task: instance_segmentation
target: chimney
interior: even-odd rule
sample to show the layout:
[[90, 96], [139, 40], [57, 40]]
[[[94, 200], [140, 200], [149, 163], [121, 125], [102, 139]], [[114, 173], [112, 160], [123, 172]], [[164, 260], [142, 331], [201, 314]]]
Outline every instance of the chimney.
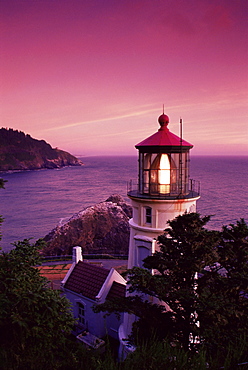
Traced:
[[73, 251], [72, 262], [76, 264], [80, 261], [84, 260], [83, 259], [82, 254], [82, 250], [80, 246], [75, 246], [77, 247], [73, 247]]

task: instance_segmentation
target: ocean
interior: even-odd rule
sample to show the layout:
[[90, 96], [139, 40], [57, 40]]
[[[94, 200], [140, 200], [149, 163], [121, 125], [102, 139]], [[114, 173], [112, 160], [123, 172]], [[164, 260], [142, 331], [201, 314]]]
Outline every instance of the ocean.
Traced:
[[[129, 201], [127, 195], [127, 184], [130, 179], [136, 179], [138, 172], [138, 164], [136, 156], [109, 157], [105, 156], [97, 157], [80, 157], [85, 165], [81, 167], [68, 167], [52, 170], [23, 171], [8, 173], [0, 173], [0, 177], [8, 181], [4, 189], [0, 189], [0, 214], [4, 219], [1, 229], [2, 237], [0, 245], [5, 252], [13, 248], [12, 243], [25, 238], [30, 238], [34, 241], [46, 235], [58, 224], [67, 220], [74, 214], [89, 206], [105, 200], [112, 194], [119, 194]], [[197, 203], [197, 211], [202, 215], [213, 215], [211, 220], [208, 224], [208, 229], [221, 229], [222, 225], [227, 225], [243, 218], [248, 222], [248, 157], [227, 157], [191, 156], [190, 169], [190, 177], [201, 182], [201, 197]]]

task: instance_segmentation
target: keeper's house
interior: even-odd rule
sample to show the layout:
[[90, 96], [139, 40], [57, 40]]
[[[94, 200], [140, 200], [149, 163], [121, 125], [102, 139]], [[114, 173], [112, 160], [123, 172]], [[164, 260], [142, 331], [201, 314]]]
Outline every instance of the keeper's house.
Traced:
[[106, 299], [113, 299], [117, 297], [125, 297], [126, 281], [113, 267], [109, 270], [91, 263], [83, 262], [81, 247], [73, 247], [73, 264], [68, 272], [62, 282], [62, 289], [66, 297], [68, 298], [72, 305], [73, 316], [77, 319], [77, 323], [74, 334], [79, 335], [84, 332], [90, 333], [99, 338], [103, 338], [107, 334], [116, 339], [118, 339], [118, 329], [122, 320], [122, 317], [118, 320], [115, 314], [112, 314], [104, 318], [104, 313], [99, 313], [97, 314], [92, 311], [92, 305], [97, 304], [104, 303]]

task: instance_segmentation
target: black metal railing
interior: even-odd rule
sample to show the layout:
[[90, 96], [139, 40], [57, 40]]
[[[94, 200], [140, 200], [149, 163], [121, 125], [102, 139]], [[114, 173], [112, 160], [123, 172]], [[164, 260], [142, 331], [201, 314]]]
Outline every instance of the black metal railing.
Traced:
[[146, 183], [141, 185], [137, 183], [137, 180], [130, 180], [127, 184], [127, 195], [132, 197], [143, 198], [166, 199], [194, 198], [200, 195], [200, 182], [196, 180], [190, 179], [188, 183], [181, 186], [177, 183], [173, 184], [150, 183]]

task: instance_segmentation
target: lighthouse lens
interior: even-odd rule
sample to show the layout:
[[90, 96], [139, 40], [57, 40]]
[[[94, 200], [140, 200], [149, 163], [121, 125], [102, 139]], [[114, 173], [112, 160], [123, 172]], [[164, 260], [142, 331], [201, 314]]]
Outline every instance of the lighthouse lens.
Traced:
[[170, 193], [170, 162], [167, 154], [161, 154], [160, 163], [159, 176], [158, 176], [160, 192], [161, 193], [163, 194]]

